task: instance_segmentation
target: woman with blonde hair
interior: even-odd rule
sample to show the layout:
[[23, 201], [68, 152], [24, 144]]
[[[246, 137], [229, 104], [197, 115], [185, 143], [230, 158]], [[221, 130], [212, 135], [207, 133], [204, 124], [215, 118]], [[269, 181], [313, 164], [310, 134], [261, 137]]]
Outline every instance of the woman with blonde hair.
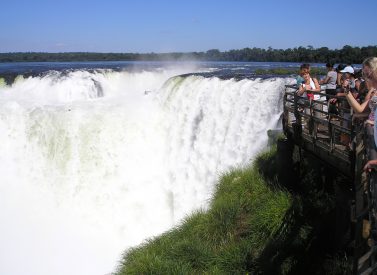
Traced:
[[[356, 113], [360, 113], [364, 112], [368, 107], [370, 110], [370, 114], [367, 122], [373, 125], [376, 117], [374, 115], [377, 105], [377, 57], [371, 57], [364, 60], [363, 65], [362, 74], [366, 82], [368, 88], [368, 92], [366, 96], [365, 101], [361, 104], [354, 98], [348, 87], [349, 85], [348, 79], [345, 79], [343, 84], [346, 88], [345, 93], [347, 100]], [[375, 136], [376, 141], [377, 136]]]
[[344, 89], [346, 98], [351, 107], [355, 112], [357, 114], [366, 113], [368, 110], [369, 112], [368, 118], [365, 123], [367, 124], [374, 125], [374, 116], [377, 105], [377, 96], [376, 89], [372, 87], [371, 83], [369, 81], [365, 81], [365, 85], [368, 91], [365, 97], [365, 100], [361, 103], [358, 102], [350, 91], [347, 80], [345, 80], [345, 84], [343, 85], [347, 88]]
[[[377, 107], [377, 57], [369, 57], [363, 61], [363, 65], [362, 72], [363, 77], [367, 82], [369, 90], [365, 101], [361, 104], [359, 104], [350, 92], [346, 89], [346, 97], [352, 108], [357, 112], [362, 112], [366, 109], [367, 105], [374, 117], [369, 116], [369, 121], [373, 118], [374, 130], [374, 136], [375, 146], [377, 146], [377, 128], [376, 130], [377, 125], [376, 121], [377, 115], [373, 115]], [[377, 165], [377, 158], [372, 160], [368, 161], [366, 165], [364, 166], [364, 170], [370, 171], [372, 165]]]

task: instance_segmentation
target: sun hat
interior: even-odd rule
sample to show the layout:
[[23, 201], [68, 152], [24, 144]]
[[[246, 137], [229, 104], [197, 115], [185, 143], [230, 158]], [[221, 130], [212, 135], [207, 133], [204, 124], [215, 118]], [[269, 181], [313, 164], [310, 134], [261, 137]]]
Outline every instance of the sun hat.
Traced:
[[339, 72], [343, 73], [347, 73], [354, 74], [354, 70], [351, 66], [347, 66], [342, 70]]

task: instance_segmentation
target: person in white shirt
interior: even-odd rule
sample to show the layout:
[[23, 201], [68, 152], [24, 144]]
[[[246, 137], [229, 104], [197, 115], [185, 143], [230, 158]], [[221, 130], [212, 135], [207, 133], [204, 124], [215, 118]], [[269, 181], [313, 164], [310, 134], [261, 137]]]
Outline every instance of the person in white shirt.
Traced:
[[320, 92], [320, 87], [318, 82], [316, 78], [312, 78], [310, 75], [309, 69], [305, 68], [304, 68], [300, 71], [300, 75], [303, 77], [304, 81], [299, 88], [298, 92], [296, 93], [300, 96], [305, 96], [305, 94], [308, 98], [309, 99], [313, 99], [313, 97], [314, 97], [312, 92]]
[[327, 62], [326, 67], [328, 71], [325, 79], [324, 79], [320, 81], [319, 82], [320, 85], [326, 84], [326, 94], [329, 95], [336, 95], [336, 88], [337, 76], [337, 72], [335, 72], [333, 68], [333, 64]]

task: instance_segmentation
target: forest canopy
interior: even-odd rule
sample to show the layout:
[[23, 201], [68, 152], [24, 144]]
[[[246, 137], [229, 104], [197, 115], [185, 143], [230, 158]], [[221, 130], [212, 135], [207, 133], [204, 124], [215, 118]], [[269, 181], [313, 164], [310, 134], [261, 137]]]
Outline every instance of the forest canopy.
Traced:
[[247, 48], [235, 50], [223, 51], [216, 49], [211, 49], [205, 52], [190, 52], [182, 53], [178, 52], [168, 53], [109, 53], [83, 52], [66, 52], [58, 53], [36, 52], [18, 52], [0, 53], [0, 62], [59, 62], [82, 61], [178, 61], [186, 60], [199, 61], [228, 61], [251, 62], [289, 62], [334, 63], [343, 63], [360, 64], [366, 57], [377, 56], [377, 46], [355, 47], [347, 45], [340, 49], [330, 49], [326, 47], [316, 48], [312, 46], [283, 49], [274, 49], [270, 47], [268, 49], [256, 48]]

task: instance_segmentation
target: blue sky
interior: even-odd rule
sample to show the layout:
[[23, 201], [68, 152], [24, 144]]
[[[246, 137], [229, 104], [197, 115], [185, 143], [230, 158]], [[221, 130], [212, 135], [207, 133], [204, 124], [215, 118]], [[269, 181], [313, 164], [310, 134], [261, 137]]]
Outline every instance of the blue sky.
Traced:
[[32, 0], [0, 0], [0, 52], [30, 51], [55, 52], [83, 51], [96, 52], [135, 52], [146, 53], [206, 51], [210, 49], [218, 49], [222, 51], [251, 47], [283, 49], [311, 45], [316, 48], [321, 47], [340, 48], [345, 45], [358, 46], [377, 45], [377, 0], [320, 0], [314, 1], [274, 0], [188, 0], [184, 1], [152, 0]]

